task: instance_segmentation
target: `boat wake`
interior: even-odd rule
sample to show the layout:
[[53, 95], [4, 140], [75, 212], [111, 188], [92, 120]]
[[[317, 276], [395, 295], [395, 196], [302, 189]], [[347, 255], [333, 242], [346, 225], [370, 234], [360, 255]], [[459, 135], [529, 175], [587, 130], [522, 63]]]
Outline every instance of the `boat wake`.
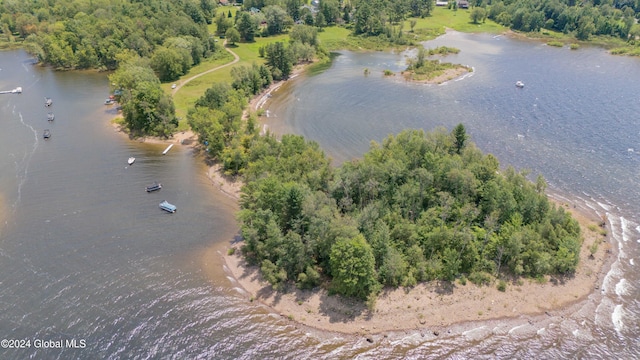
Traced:
[[16, 210], [21, 201], [21, 195], [22, 187], [26, 181], [28, 176], [29, 170], [29, 166], [33, 155], [37, 149], [39, 144], [38, 135], [36, 129], [31, 125], [26, 123], [23, 118], [22, 113], [17, 113], [18, 116], [22, 125], [26, 128], [32, 132], [34, 140], [33, 144], [30, 151], [25, 152], [19, 160], [16, 156], [15, 164], [16, 174], [16, 178], [18, 179], [17, 194], [16, 200], [12, 206], [14, 214]]

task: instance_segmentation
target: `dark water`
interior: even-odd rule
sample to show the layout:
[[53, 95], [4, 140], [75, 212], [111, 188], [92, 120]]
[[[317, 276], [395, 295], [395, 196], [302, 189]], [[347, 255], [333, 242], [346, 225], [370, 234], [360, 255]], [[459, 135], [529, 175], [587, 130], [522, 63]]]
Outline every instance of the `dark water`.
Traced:
[[[343, 54], [326, 73], [302, 81], [295, 81], [274, 95], [268, 127], [300, 133], [320, 142], [337, 161], [357, 157], [367, 150], [368, 142], [407, 128], [464, 125], [482, 149], [496, 154], [502, 162], [544, 174], [556, 192], [595, 212], [609, 214], [617, 258], [603, 285], [568, 318], [551, 317], [529, 324], [525, 319], [451, 327], [451, 332], [435, 337], [413, 331], [394, 333], [371, 344], [362, 338], [317, 332], [294, 324], [249, 301], [227, 276], [216, 251], [223, 251], [237, 232], [234, 202], [212, 190], [200, 158], [178, 144], [165, 156], [160, 155], [165, 146], [133, 142], [115, 133], [107, 121], [113, 116], [102, 103], [109, 89], [105, 74], [56, 73], [33, 65], [24, 52], [0, 52], [0, 91], [23, 86], [23, 95], [0, 95], [0, 338], [32, 340], [30, 349], [0, 349], [0, 359], [187, 358], [217, 359], [386, 358], [632, 358], [640, 354], [638, 319], [638, 277], [633, 259], [638, 257], [639, 221], [638, 159], [640, 60], [612, 57], [600, 50], [584, 49], [576, 52], [486, 36], [451, 34], [437, 41], [463, 50], [450, 60], [474, 66], [473, 76], [441, 86], [416, 85], [381, 78], [382, 69], [402, 69], [403, 54]], [[63, 341], [75, 339], [85, 349], [36, 349], [34, 340]], [[53, 97], [56, 120], [51, 124], [46, 121], [45, 96]], [[157, 206], [164, 198], [178, 206], [177, 214], [164, 214]], [[147, 194], [142, 188], [155, 180], [165, 185], [159, 193]], [[53, 138], [44, 142], [41, 133], [48, 126]], [[527, 85], [518, 92], [514, 85], [518, 78]], [[131, 155], [138, 158], [132, 167], [125, 162]], [[362, 75], [364, 66], [373, 70], [369, 78]]]

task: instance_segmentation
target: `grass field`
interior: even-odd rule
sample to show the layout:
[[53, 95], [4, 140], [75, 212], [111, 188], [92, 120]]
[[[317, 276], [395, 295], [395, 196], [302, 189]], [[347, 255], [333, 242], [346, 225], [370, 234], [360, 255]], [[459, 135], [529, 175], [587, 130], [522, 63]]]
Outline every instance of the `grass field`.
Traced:
[[[218, 82], [232, 83], [231, 69], [237, 66], [250, 66], [254, 63], [260, 64], [265, 62], [259, 55], [259, 48], [269, 43], [281, 41], [288, 42], [288, 34], [283, 34], [278, 36], [268, 37], [256, 37], [254, 42], [227, 45], [229, 49], [239, 56], [240, 60], [235, 64], [201, 76], [184, 85], [174, 96], [176, 114], [180, 119], [179, 131], [187, 128], [186, 115], [189, 109], [193, 107], [198, 98], [202, 96], [209, 87]], [[508, 29], [492, 22], [486, 22], [482, 24], [472, 24], [469, 19], [469, 12], [465, 10], [459, 10], [455, 11], [438, 7], [433, 10], [432, 16], [422, 19], [416, 19], [414, 33], [409, 33], [410, 27], [409, 20], [404, 21], [403, 28], [406, 34], [417, 41], [424, 41], [432, 39], [444, 33], [446, 28], [450, 28], [464, 32], [478, 32], [499, 33]], [[365, 50], [372, 49], [379, 50], [390, 49], [394, 46], [387, 43], [381, 42], [376, 38], [367, 38], [352, 36], [349, 28], [334, 26], [325, 28], [318, 34], [318, 38], [325, 49], [332, 51], [343, 49], [358, 50]], [[176, 82], [179, 83], [193, 76], [224, 64], [233, 61], [232, 55], [226, 52], [214, 59], [209, 59], [193, 68]], [[230, 11], [234, 18], [238, 7], [225, 7], [220, 9], [226, 14]], [[216, 27], [215, 22], [209, 26], [209, 32], [215, 35]], [[162, 86], [167, 92], [171, 91], [170, 82]], [[224, 40], [219, 39], [219, 43]]]

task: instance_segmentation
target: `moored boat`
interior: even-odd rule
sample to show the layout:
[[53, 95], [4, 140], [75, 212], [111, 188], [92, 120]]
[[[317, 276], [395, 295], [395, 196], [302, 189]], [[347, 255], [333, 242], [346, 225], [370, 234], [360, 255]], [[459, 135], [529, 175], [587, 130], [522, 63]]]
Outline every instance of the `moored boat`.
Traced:
[[154, 182], [153, 184], [146, 186], [146, 192], [152, 192], [160, 190], [162, 188], [162, 184], [157, 182]]
[[43, 138], [46, 139], [47, 139], [51, 137], [51, 133], [49, 129], [45, 129], [43, 133]]
[[165, 200], [163, 200], [159, 205], [159, 206], [161, 209], [171, 213], [175, 213], [177, 209], [177, 208], [175, 205], [171, 204]]
[[53, 103], [51, 98], [47, 97], [45, 97], [45, 106], [51, 106], [52, 104]]
[[53, 121], [55, 118], [55, 116], [53, 112], [49, 112], [47, 115], [47, 120], [49, 121]]
[[128, 164], [131, 165], [134, 163], [136, 159], [134, 158], [136, 157], [129, 157], [128, 160]]

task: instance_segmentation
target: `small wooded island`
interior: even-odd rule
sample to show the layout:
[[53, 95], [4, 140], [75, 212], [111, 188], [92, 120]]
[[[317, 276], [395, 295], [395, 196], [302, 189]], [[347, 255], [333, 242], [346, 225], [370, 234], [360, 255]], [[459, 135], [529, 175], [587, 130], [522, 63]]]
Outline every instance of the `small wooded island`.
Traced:
[[409, 59], [407, 69], [401, 73], [406, 80], [410, 81], [439, 84], [458, 77], [468, 72], [472, 72], [472, 68], [462, 65], [443, 62], [437, 59], [429, 59], [426, 57], [438, 54], [444, 56], [451, 53], [459, 54], [459, 49], [442, 46], [435, 49], [426, 49], [422, 47], [419, 48], [415, 59]]

